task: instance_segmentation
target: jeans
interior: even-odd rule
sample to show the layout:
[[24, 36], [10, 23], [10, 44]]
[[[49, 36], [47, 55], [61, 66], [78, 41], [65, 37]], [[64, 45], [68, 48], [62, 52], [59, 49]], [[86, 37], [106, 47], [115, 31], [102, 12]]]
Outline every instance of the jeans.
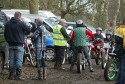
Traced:
[[24, 51], [24, 47], [22, 46], [9, 46], [9, 67], [10, 69], [15, 68], [22, 68], [23, 59]]
[[118, 75], [116, 81], [116, 83], [114, 84], [125, 84], [125, 58], [120, 58], [119, 61], [119, 70]]
[[42, 68], [46, 66], [45, 61], [45, 50], [41, 50], [41, 47], [37, 47], [36, 50], [36, 54], [37, 66], [38, 69]]

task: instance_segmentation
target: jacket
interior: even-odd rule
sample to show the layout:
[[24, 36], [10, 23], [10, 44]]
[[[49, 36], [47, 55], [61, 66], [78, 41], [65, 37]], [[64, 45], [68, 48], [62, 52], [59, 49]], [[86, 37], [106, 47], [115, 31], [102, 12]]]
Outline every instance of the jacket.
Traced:
[[125, 25], [121, 25], [120, 27], [115, 30], [115, 53], [120, 56], [124, 54], [125, 54], [125, 49], [124, 51], [125, 45]]
[[32, 37], [36, 39], [33, 40], [34, 45], [36, 48], [40, 48], [41, 46], [42, 50], [46, 50], [45, 37], [46, 36], [45, 33], [46, 28], [41, 24], [42, 25], [37, 25], [37, 27], [34, 32]]
[[[86, 41], [86, 35], [88, 35], [93, 39], [94, 39], [94, 35], [89, 31], [86, 29], [82, 27], [78, 28], [75, 28], [72, 33], [70, 40], [70, 41], [74, 41], [74, 45], [77, 46], [87, 46]], [[78, 31], [78, 32], [77, 33], [77, 31]]]
[[99, 35], [96, 33], [94, 34], [95, 38], [101, 38], [103, 41], [104, 39], [103, 37], [102, 34]]
[[30, 33], [30, 29], [25, 23], [20, 20], [21, 19], [15, 18], [14, 17], [12, 18], [5, 24], [5, 28], [4, 35], [6, 40], [10, 46], [23, 46], [24, 42], [24, 38], [25, 34], [29, 34]]
[[66, 46], [67, 41], [65, 40], [69, 39], [69, 37], [66, 32], [64, 28], [62, 28], [62, 26], [58, 24], [59, 25], [56, 25], [53, 29], [53, 33], [54, 45], [59, 46]]

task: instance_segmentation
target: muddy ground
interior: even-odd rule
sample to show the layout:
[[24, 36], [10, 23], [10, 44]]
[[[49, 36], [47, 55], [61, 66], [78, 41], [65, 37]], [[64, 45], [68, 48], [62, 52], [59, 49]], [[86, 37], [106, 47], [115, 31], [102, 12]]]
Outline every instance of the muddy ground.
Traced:
[[37, 71], [35, 67], [32, 67], [29, 63], [25, 63], [24, 66], [23, 71], [23, 75], [24, 75], [26, 79], [25, 81], [9, 80], [7, 79], [8, 75], [8, 71], [7, 69], [3, 69], [5, 70], [1, 73], [3, 74], [0, 74], [0, 84], [114, 84], [114, 81], [109, 82], [105, 81], [104, 77], [104, 73], [103, 75], [104, 71], [101, 68], [101, 66], [94, 65], [93, 68], [94, 66], [94, 72], [92, 73], [90, 73], [87, 66], [86, 69], [80, 74], [76, 73], [76, 69], [73, 69], [75, 70], [71, 72], [70, 70], [69, 72], [69, 64], [67, 63], [62, 66], [65, 67], [65, 70], [57, 70], [53, 69], [54, 62], [49, 62], [51, 61], [47, 62], [47, 80], [41, 80], [43, 81], [36, 80], [32, 80], [32, 78], [33, 78], [37, 75]]

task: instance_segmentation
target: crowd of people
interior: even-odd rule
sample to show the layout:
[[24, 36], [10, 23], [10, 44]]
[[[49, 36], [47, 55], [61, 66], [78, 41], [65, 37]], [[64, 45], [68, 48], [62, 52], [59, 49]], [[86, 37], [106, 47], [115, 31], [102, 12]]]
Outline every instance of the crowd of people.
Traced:
[[[88, 53], [88, 47], [86, 41], [87, 43], [87, 38], [85, 38], [89, 35], [93, 41], [94, 40], [97, 38], [101, 38], [103, 41], [107, 42], [111, 42], [113, 46], [113, 44], [115, 39], [115, 52], [119, 57], [119, 62], [120, 66], [118, 76], [116, 82], [116, 84], [125, 84], [125, 60], [125, 55], [124, 57], [125, 52], [124, 47], [125, 49], [125, 21], [123, 21], [123, 24], [117, 29], [116, 30], [114, 34], [114, 41], [113, 39], [111, 34], [110, 33], [106, 33], [106, 38], [103, 37], [101, 33], [102, 31], [102, 29], [100, 28], [96, 28], [96, 33], [94, 34], [88, 30], [87, 31], [86, 27], [81, 19], [76, 21], [76, 26], [71, 33], [71, 36], [68, 35], [65, 29], [65, 25], [66, 21], [65, 19], [61, 19], [58, 24], [53, 29], [53, 34], [55, 54], [55, 60], [54, 69], [58, 69], [58, 70], [62, 69], [66, 69], [62, 66], [62, 62], [64, 57], [64, 53], [66, 46], [67, 43], [69, 43], [74, 53], [70, 68], [71, 72], [74, 68], [74, 65], [76, 61], [78, 52], [82, 49], [88, 64], [90, 72], [94, 72], [89, 54]], [[19, 12], [15, 12], [14, 17], [11, 18], [5, 25], [5, 30], [4, 35], [6, 40], [9, 45], [9, 77], [7, 77], [11, 80], [25, 80], [25, 79], [22, 75], [22, 66], [24, 51], [24, 46], [23, 48], [24, 40], [24, 36], [26, 35], [30, 35], [32, 39], [33, 44], [36, 50], [36, 56], [37, 66], [38, 76], [32, 79], [41, 80], [46, 80], [46, 72], [45, 53], [46, 48], [45, 41], [45, 35], [44, 31], [45, 27], [42, 25], [43, 21], [44, 20], [39, 19], [39, 18], [35, 20], [35, 23], [31, 22], [32, 28], [28, 26], [27, 26], [25, 22], [21, 20], [21, 13]]]

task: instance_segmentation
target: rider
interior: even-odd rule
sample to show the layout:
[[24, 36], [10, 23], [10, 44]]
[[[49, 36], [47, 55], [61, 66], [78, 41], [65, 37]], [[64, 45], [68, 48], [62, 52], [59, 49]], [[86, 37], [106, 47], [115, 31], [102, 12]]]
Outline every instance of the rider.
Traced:
[[103, 41], [104, 39], [101, 33], [102, 33], [102, 29], [99, 27], [97, 28], [96, 29], [96, 33], [94, 34], [95, 38], [101, 38]]
[[75, 53], [73, 57], [72, 64], [71, 62], [70, 70], [73, 70], [74, 66], [75, 63], [77, 58], [78, 50], [77, 48], [82, 47], [83, 51], [85, 55], [85, 59], [86, 58], [89, 65], [89, 68], [90, 72], [93, 72], [92, 63], [91, 65], [90, 57], [88, 53], [88, 49], [86, 41], [87, 41], [86, 38], [87, 34], [88, 35], [91, 37], [93, 38], [91, 39], [94, 39], [94, 35], [89, 31], [87, 30], [85, 25], [84, 25], [82, 20], [77, 20], [76, 23], [76, 27], [73, 31], [70, 39], [71, 43], [73, 40], [75, 48], [74, 54]]
[[33, 79], [42, 80], [42, 79], [46, 80], [46, 71], [45, 56], [45, 48], [46, 50], [45, 41], [45, 36], [44, 38], [45, 34], [44, 36], [45, 32], [45, 27], [43, 25], [43, 20], [39, 18], [37, 19], [36, 20], [36, 25], [37, 27], [34, 32], [32, 36], [32, 39], [34, 39], [34, 44], [36, 51], [36, 55], [37, 65], [38, 77], [37, 77]]
[[106, 38], [104, 38], [104, 42], [112, 42], [113, 41], [111, 33], [107, 32], [106, 34]]

